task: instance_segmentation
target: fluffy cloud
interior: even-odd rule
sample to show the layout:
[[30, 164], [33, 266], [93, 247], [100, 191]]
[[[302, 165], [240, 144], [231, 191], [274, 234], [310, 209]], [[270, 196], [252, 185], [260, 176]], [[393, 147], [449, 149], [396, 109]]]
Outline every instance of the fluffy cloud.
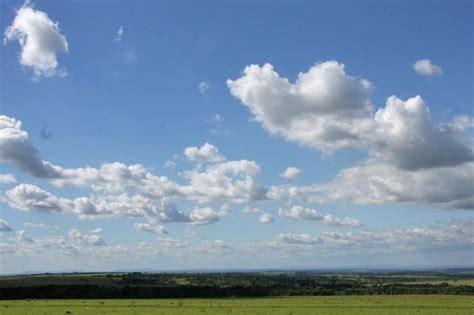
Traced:
[[14, 175], [12, 174], [0, 174], [0, 184], [9, 184], [16, 183], [17, 181]]
[[331, 182], [301, 186], [293, 186], [289, 185], [273, 186], [268, 189], [267, 197], [271, 200], [319, 203], [339, 201], [352, 202], [358, 204], [375, 204], [398, 203], [410, 206], [452, 209], [474, 209], [474, 204], [472, 175], [474, 171], [474, 162], [466, 163], [460, 166], [418, 170], [414, 171], [403, 170], [385, 163], [365, 162], [356, 166], [345, 169], [339, 172]]
[[268, 63], [262, 67], [255, 65], [247, 66], [242, 77], [234, 81], [228, 80], [229, 91], [249, 108], [255, 120], [261, 123], [266, 130], [273, 134], [277, 134], [297, 143], [325, 151], [349, 147], [360, 147], [368, 150], [372, 158], [393, 163], [403, 169], [430, 168], [461, 164], [474, 159], [474, 155], [465, 138], [463, 126], [471, 126], [468, 115], [452, 124], [440, 125], [431, 120], [429, 109], [421, 97], [417, 96], [404, 101], [394, 96], [388, 97], [385, 108], [379, 109], [375, 114], [369, 98], [370, 84], [365, 80], [356, 79], [346, 74], [343, 65], [333, 61], [314, 65], [307, 73], [300, 73], [296, 82], [292, 84], [285, 78], [281, 78]]
[[3, 219], [0, 219], [0, 232], [9, 232], [14, 230], [9, 226], [8, 222]]
[[474, 172], [474, 161], [455, 167], [447, 167], [431, 169], [423, 169], [415, 171], [403, 171], [393, 166], [382, 163], [366, 163], [341, 171], [331, 183], [313, 187], [320, 192], [314, 196], [314, 201], [334, 200], [345, 200], [360, 204], [403, 203], [410, 205], [454, 209], [474, 209], [474, 197], [472, 193], [474, 186], [472, 179]]
[[[409, 170], [458, 165], [474, 159], [474, 154], [465, 141], [463, 133], [456, 128], [446, 125], [437, 125], [431, 119], [429, 109], [421, 97], [417, 96], [404, 101], [392, 95], [387, 100], [385, 108], [379, 109], [375, 115], [375, 128], [373, 145], [370, 150], [373, 157], [396, 165], [400, 168]], [[462, 124], [459, 120], [458, 126]]]
[[159, 225], [155, 226], [148, 223], [135, 223], [135, 228], [139, 231], [147, 232], [151, 233], [162, 234], [167, 234], [167, 230], [166, 229], [163, 225]]
[[20, 63], [24, 66], [33, 68], [35, 79], [44, 76], [48, 77], [53, 76], [63, 76], [67, 73], [64, 68], [60, 69], [58, 67], [57, 53], [68, 53], [68, 43], [65, 36], [61, 32], [57, 23], [52, 21], [45, 12], [33, 9], [28, 2], [18, 10], [15, 18], [11, 25], [5, 30], [5, 42], [10, 41], [17, 40], [21, 46]]
[[280, 174], [281, 177], [289, 179], [295, 178], [301, 174], [301, 170], [295, 167], [288, 167], [285, 171]]
[[359, 220], [354, 218], [346, 217], [342, 219], [335, 217], [334, 216], [330, 214], [326, 214], [323, 219], [322, 222], [326, 225], [334, 226], [347, 227], [354, 227], [361, 226], [361, 224]]
[[441, 75], [442, 73], [442, 69], [441, 67], [434, 64], [429, 60], [431, 59], [423, 59], [415, 62], [412, 66], [413, 69], [417, 74], [425, 76], [432, 76]]
[[38, 151], [29, 139], [27, 132], [21, 129], [22, 125], [21, 122], [7, 116], [1, 115], [0, 118], [0, 161], [14, 164], [23, 171], [35, 177], [42, 178], [49, 178], [58, 176], [59, 167], [55, 166], [48, 162], [41, 159]]
[[334, 61], [329, 61], [314, 65], [308, 72], [299, 74], [295, 83], [290, 83], [288, 79], [280, 76], [269, 63], [263, 66], [253, 65], [245, 67], [242, 78], [227, 81], [231, 94], [240, 100], [244, 105], [248, 107], [255, 120], [261, 123], [266, 130], [272, 134], [281, 136], [288, 140], [323, 151], [331, 151], [335, 149], [360, 146], [364, 140], [359, 136], [371, 130], [372, 126], [371, 117], [373, 110], [369, 97], [371, 85], [367, 80], [356, 78], [346, 74], [344, 65]]
[[103, 240], [101, 236], [102, 231], [101, 227], [97, 229], [93, 230], [86, 233], [82, 233], [77, 229], [70, 229], [68, 233], [68, 239], [74, 242], [84, 243], [90, 245], [97, 246], [101, 246], [106, 244], [104, 240]]
[[180, 186], [179, 191], [186, 199], [204, 203], [219, 202], [224, 204], [231, 203], [242, 203], [259, 200], [265, 197], [265, 190], [256, 183], [255, 177], [260, 171], [259, 165], [253, 161], [243, 160], [238, 161], [229, 161], [210, 165], [204, 170], [197, 169], [183, 173], [188, 181], [188, 185]]
[[5, 194], [8, 204], [9, 202], [10, 207], [20, 209], [25, 211], [48, 212], [58, 212], [71, 210], [71, 201], [57, 197], [48, 192], [43, 190], [36, 186], [28, 184], [21, 184], [9, 190]]
[[197, 225], [201, 225], [210, 224], [219, 221], [219, 214], [211, 208], [210, 207], [207, 207], [203, 208], [194, 208], [191, 212], [189, 216], [189, 218], [191, 222], [191, 224]]
[[259, 218], [259, 222], [262, 224], [266, 224], [274, 222], [273, 216], [272, 215], [268, 213], [266, 213], [262, 214]]
[[186, 157], [190, 160], [195, 162], [200, 163], [219, 162], [225, 159], [220, 153], [218, 149], [213, 144], [206, 143], [199, 148], [197, 147], [189, 147], [185, 149], [184, 153]]
[[341, 219], [329, 214], [324, 215], [315, 209], [308, 208], [304, 208], [300, 206], [294, 206], [289, 209], [279, 209], [278, 214], [282, 217], [297, 220], [304, 220], [321, 221], [324, 225], [347, 227], [355, 227], [361, 225], [360, 221], [356, 219], [348, 217]]

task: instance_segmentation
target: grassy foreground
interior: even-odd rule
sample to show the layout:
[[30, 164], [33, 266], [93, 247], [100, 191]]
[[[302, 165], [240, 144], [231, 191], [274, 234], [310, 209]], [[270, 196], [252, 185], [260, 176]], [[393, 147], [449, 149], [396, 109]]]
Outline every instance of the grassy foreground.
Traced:
[[474, 311], [473, 296], [465, 296], [427, 295], [422, 296], [405, 295], [401, 296], [351, 296], [311, 297], [285, 297], [249, 299], [245, 298], [233, 299], [160, 299], [138, 300], [34, 300], [0, 301], [0, 314], [4, 315], [11, 314], [159, 314], [245, 314], [269, 314], [273, 315], [288, 314], [326, 314], [330, 315], [343, 314], [385, 314], [389, 315], [418, 314], [466, 314], [473, 315]]

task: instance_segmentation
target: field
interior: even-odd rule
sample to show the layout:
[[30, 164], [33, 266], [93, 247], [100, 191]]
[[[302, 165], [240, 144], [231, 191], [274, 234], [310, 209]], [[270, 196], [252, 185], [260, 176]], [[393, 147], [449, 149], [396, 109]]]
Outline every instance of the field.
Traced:
[[220, 299], [170, 299], [106, 300], [32, 300], [0, 301], [0, 311], [1, 315], [40, 314], [166, 314], [172, 315], [177, 314], [269, 314], [273, 315], [304, 314], [325, 314], [329, 315], [346, 314], [385, 314], [390, 315], [417, 314], [421, 315], [426, 314], [434, 315], [439, 314], [448, 314], [452, 315], [461, 314], [472, 315], [474, 312], [472, 296], [454, 296], [440, 295], [408, 296], [361, 296], [303, 297], [254, 298]]

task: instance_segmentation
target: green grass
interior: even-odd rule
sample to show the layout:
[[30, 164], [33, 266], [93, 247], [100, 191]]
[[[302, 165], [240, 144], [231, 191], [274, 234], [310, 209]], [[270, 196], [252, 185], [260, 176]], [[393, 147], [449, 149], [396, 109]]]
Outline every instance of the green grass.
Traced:
[[0, 314], [4, 315], [29, 314], [64, 314], [68, 311], [72, 314], [164, 314], [170, 315], [187, 314], [267, 314], [271, 315], [294, 314], [325, 314], [329, 315], [348, 314], [360, 315], [367, 314], [401, 315], [406, 314], [435, 315], [448, 314], [452, 315], [463, 314], [470, 315], [474, 314], [473, 301], [473, 296], [450, 296], [436, 295], [414, 296], [406, 295], [404, 296], [361, 296], [303, 297], [291, 297], [248, 299], [160, 299], [138, 300], [38, 300], [0, 301]]

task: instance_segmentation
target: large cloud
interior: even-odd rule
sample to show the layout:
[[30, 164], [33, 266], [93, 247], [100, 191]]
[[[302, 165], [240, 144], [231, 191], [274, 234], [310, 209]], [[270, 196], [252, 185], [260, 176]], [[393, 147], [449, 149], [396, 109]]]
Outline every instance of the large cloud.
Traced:
[[415, 171], [402, 170], [386, 163], [378, 163], [366, 162], [359, 165], [345, 169], [339, 172], [331, 182], [301, 186], [295, 186], [287, 185], [270, 187], [267, 194], [268, 199], [283, 201], [294, 201], [320, 203], [324, 202], [345, 201], [361, 204], [372, 204], [401, 203], [409, 206], [442, 208], [449, 209], [474, 209], [474, 197], [472, 193], [474, 186], [472, 178], [474, 171], [474, 162], [466, 163], [460, 166], [429, 169], [423, 169]]
[[429, 109], [421, 97], [417, 96], [404, 101], [392, 95], [387, 100], [385, 108], [379, 109], [375, 115], [375, 128], [373, 145], [370, 149], [373, 156], [379, 160], [384, 160], [401, 168], [411, 170], [436, 167], [458, 165], [474, 159], [473, 151], [468, 147], [464, 138], [463, 131], [448, 125], [437, 125], [431, 119]]
[[48, 77], [53, 76], [63, 76], [67, 73], [64, 68], [59, 69], [58, 66], [57, 54], [63, 52], [68, 53], [68, 43], [65, 36], [61, 33], [58, 24], [52, 21], [45, 12], [34, 9], [27, 3], [19, 9], [13, 22], [5, 31], [5, 41], [17, 40], [21, 46], [20, 63], [25, 66], [33, 68], [35, 79], [44, 76]]
[[25, 211], [46, 212], [55, 212], [70, 211], [73, 203], [70, 200], [59, 198], [48, 192], [43, 190], [36, 186], [28, 184], [21, 184], [5, 192], [5, 195], [10, 207], [20, 209]]
[[292, 84], [273, 70], [273, 66], [267, 63], [263, 67], [253, 65], [246, 67], [242, 77], [234, 81], [228, 79], [227, 83], [231, 93], [250, 109], [254, 119], [262, 124], [264, 128], [272, 134], [280, 135], [299, 144], [325, 151], [351, 147], [366, 148], [373, 158], [393, 163], [403, 169], [412, 169], [429, 168], [461, 164], [474, 159], [474, 155], [466, 140], [463, 128], [456, 128], [456, 121], [452, 124], [440, 125], [431, 120], [429, 109], [421, 97], [417, 96], [404, 101], [394, 96], [387, 98], [386, 107], [378, 110], [375, 114], [369, 97], [370, 85], [366, 80], [355, 78], [346, 74], [343, 65], [334, 61], [330, 61], [314, 65], [307, 73], [300, 73], [296, 82]]
[[371, 130], [372, 126], [371, 117], [373, 110], [369, 95], [372, 86], [367, 80], [355, 78], [346, 74], [344, 65], [334, 61], [329, 61], [314, 65], [305, 73], [300, 73], [295, 83], [290, 83], [288, 79], [280, 76], [273, 68], [272, 64], [266, 64], [261, 67], [257, 65], [246, 66], [240, 79], [226, 81], [231, 93], [250, 109], [254, 119], [262, 124], [267, 131], [306, 146], [325, 151], [348, 147], [360, 146], [363, 141], [360, 135]]
[[49, 178], [58, 176], [60, 168], [48, 162], [41, 159], [38, 151], [29, 139], [27, 132], [21, 129], [22, 125], [21, 122], [7, 116], [1, 115], [0, 118], [0, 161], [14, 164], [23, 171], [35, 177], [42, 178]]

